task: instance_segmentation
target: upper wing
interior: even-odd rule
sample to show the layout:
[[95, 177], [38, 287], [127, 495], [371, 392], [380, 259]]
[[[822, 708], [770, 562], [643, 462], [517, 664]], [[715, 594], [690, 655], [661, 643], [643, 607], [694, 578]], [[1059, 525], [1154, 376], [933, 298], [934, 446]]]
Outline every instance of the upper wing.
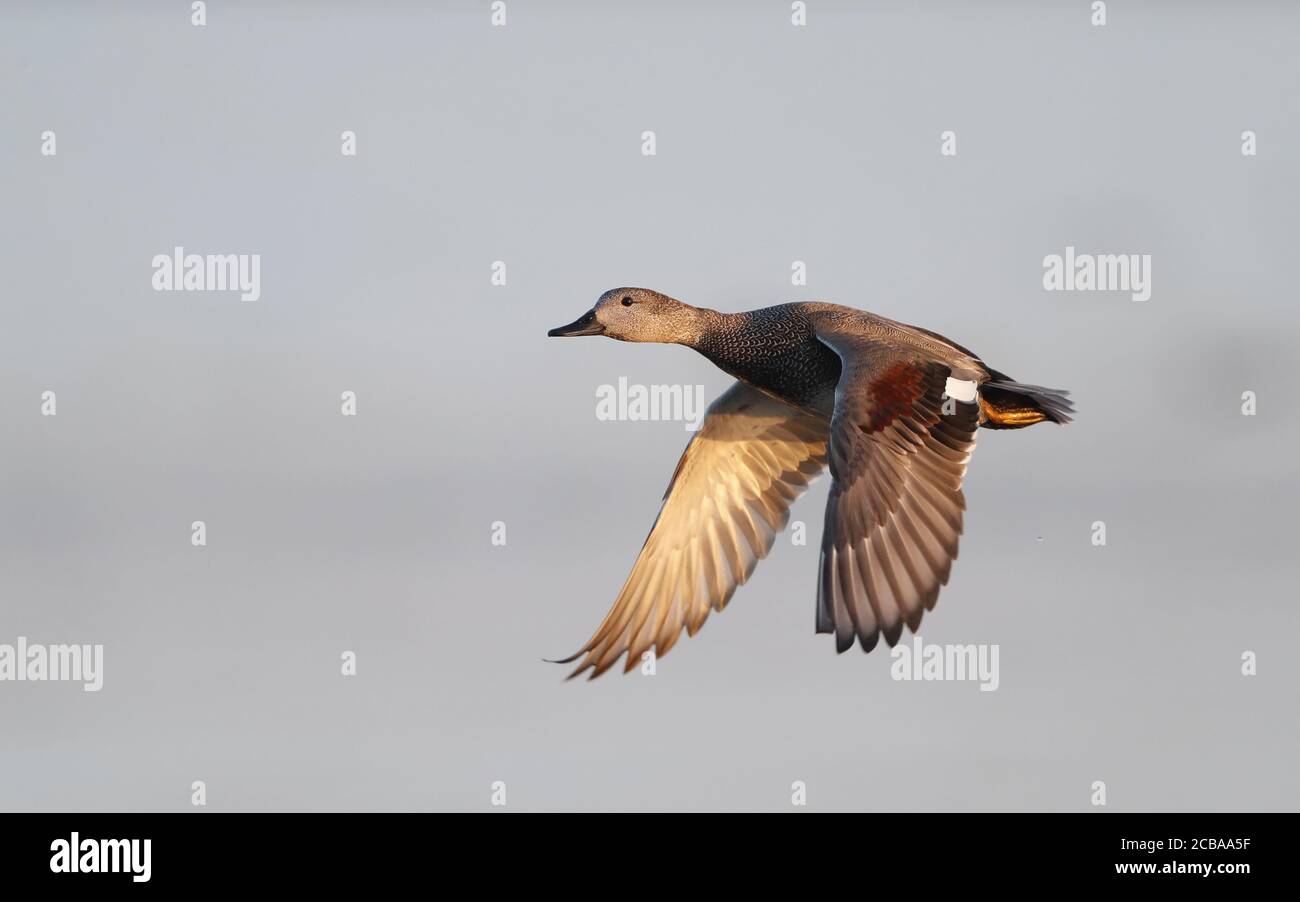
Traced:
[[956, 558], [965, 502], [960, 488], [978, 427], [978, 405], [947, 398], [944, 393], [951, 367], [916, 349], [899, 347], [837, 328], [833, 321], [817, 325], [817, 337], [839, 354], [843, 367], [835, 396], [829, 455], [833, 481], [826, 508], [818, 591], [817, 632], [835, 632], [837, 651], [847, 650], [856, 636], [865, 652], [872, 650], [882, 632], [891, 647], [899, 640], [904, 623], [915, 632], [925, 611], [932, 608]]
[[660, 657], [674, 645], [683, 627], [693, 636], [713, 609], [722, 610], [738, 585], [745, 582], [759, 559], [765, 556], [787, 521], [790, 504], [825, 466], [829, 424], [824, 418], [798, 410], [738, 381], [711, 405], [701, 428], [688, 444], [669, 485], [660, 513], [614, 605], [585, 647], [561, 663], [585, 656], [570, 678], [591, 667], [594, 680], [627, 651], [626, 673], [652, 645]]

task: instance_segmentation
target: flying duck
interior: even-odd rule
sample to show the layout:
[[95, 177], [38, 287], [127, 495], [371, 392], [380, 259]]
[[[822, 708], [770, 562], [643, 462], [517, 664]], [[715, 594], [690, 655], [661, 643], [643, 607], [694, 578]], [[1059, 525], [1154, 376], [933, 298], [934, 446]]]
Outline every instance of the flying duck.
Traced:
[[1040, 422], [1069, 423], [1073, 409], [1066, 392], [1020, 383], [984, 364], [974, 353], [934, 332], [853, 308], [822, 302], [792, 303], [732, 314], [691, 306], [650, 289], [619, 288], [605, 292], [576, 322], [548, 331], [551, 337], [604, 335], [621, 341], [675, 343], [693, 348], [738, 380], [714, 401], [676, 466], [657, 519], [614, 605], [585, 646], [559, 664], [582, 659], [570, 679], [589, 669], [594, 680], [626, 654], [625, 673], [651, 648], [659, 658], [671, 649], [684, 629], [694, 636], [713, 609], [721, 611], [785, 527], [792, 503], [829, 462], [832, 482], [826, 506], [817, 585], [816, 632], [833, 634], [841, 654], [857, 641], [869, 653], [882, 637], [893, 647], [906, 627], [914, 632], [946, 583], [957, 552], [965, 504], [961, 486], [978, 428], [1017, 429]]

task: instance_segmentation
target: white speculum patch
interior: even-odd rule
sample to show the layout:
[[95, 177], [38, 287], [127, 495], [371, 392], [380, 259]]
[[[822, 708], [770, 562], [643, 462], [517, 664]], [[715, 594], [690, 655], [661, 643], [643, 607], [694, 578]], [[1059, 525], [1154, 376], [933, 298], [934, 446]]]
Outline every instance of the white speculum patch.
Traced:
[[961, 402], [970, 403], [975, 400], [977, 391], [977, 382], [948, 377], [946, 381], [945, 394], [949, 397]]

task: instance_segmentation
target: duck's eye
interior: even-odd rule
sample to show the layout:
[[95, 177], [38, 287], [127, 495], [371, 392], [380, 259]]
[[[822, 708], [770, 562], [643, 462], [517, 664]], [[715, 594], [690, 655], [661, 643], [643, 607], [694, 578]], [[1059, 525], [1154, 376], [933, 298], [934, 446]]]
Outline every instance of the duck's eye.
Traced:
[[623, 297], [621, 302], [623, 306], [627, 307], [632, 305], [633, 301], [631, 297], [626, 296]]

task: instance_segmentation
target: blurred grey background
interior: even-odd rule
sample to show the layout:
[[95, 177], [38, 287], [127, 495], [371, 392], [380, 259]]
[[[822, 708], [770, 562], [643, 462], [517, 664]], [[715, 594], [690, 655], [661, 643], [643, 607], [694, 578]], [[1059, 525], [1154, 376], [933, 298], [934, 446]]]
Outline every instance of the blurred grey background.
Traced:
[[[479, 1], [431, 4], [209, 3], [207, 26], [191, 26], [189, 3], [3, 4], [0, 34], [0, 268], [4, 281], [0, 358], [0, 642], [104, 643], [104, 690], [63, 683], [0, 683], [0, 809], [190, 810], [191, 782], [206, 781], [209, 810], [490, 810], [491, 783], [505, 781], [509, 809], [789, 809], [792, 782], [806, 782], [809, 810], [1089, 810], [1092, 781], [1106, 781], [1108, 810], [1295, 810], [1299, 805], [1294, 527], [1297, 490], [1296, 370], [1300, 10], [1287, 3], [1111, 3], [1106, 27], [1091, 26], [1089, 3], [862, 4], [809, 0], [807, 26], [793, 27], [788, 2], [508, 2], [504, 29]], [[999, 643], [1002, 684], [892, 682], [888, 650], [840, 655], [812, 627], [825, 478], [794, 508], [809, 544], [781, 539], [729, 607], [659, 662], [658, 673], [564, 684], [566, 670], [541, 660], [574, 652], [601, 620], [640, 547], [686, 437], [680, 422], [598, 422], [594, 392], [601, 383], [704, 383], [710, 399], [730, 381], [686, 348], [544, 338], [619, 284], [649, 287], [728, 312], [807, 298], [850, 304], [945, 333], [1020, 380], [1072, 389], [1080, 410], [1076, 425], [981, 435], [968, 478], [966, 535], [951, 583], [921, 630], [926, 642]], [[263, 297], [151, 290], [151, 259], [178, 244], [195, 253], [260, 253]], [[1043, 291], [1042, 258], [1069, 245], [1082, 252], [1151, 254], [1153, 297]], [[207, 522], [208, 547], [190, 546], [190, 522]], [[39, 415], [44, 390], [58, 392], [58, 416]], [[359, 416], [339, 415], [345, 390], [358, 392]], [[939, 155], [943, 130], [957, 132], [958, 156]], [[357, 132], [358, 156], [340, 154], [341, 131]], [[346, 649], [360, 656], [356, 678], [338, 672]], [[57, 132], [57, 157], [40, 155], [42, 131]], [[807, 262], [808, 286], [790, 285], [793, 260]], [[1240, 154], [1242, 131], [1258, 133], [1258, 156]], [[1240, 675], [1242, 652], [1258, 654], [1258, 676]], [[657, 156], [641, 156], [642, 131], [656, 131]], [[1258, 416], [1240, 414], [1245, 390], [1258, 393]], [[1107, 547], [1090, 544], [1093, 521], [1107, 523]], [[491, 545], [492, 522], [506, 522], [508, 545]], [[489, 283], [496, 260], [508, 264], [507, 286]]]

